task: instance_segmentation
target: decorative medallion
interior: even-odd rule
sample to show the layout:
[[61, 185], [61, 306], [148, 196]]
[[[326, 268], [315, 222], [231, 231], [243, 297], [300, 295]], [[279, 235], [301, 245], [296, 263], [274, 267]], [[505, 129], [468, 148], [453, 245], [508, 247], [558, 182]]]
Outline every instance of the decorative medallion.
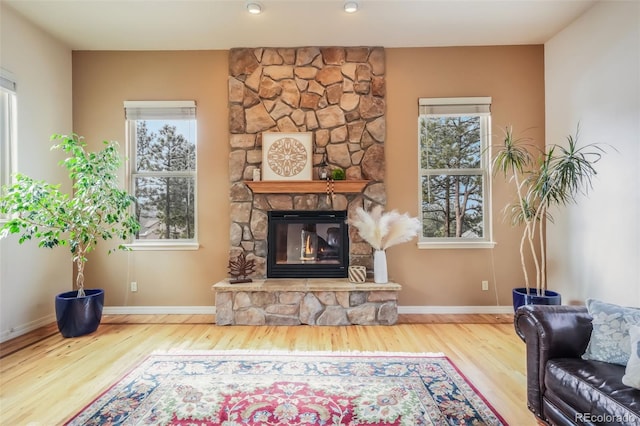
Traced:
[[267, 154], [268, 162], [269, 167], [277, 174], [284, 177], [289, 177], [297, 175], [303, 170], [307, 160], [307, 152], [301, 142], [294, 138], [286, 137], [277, 140], [271, 145]]
[[312, 176], [312, 132], [287, 133], [267, 132], [262, 135], [263, 164], [263, 180], [311, 180]]

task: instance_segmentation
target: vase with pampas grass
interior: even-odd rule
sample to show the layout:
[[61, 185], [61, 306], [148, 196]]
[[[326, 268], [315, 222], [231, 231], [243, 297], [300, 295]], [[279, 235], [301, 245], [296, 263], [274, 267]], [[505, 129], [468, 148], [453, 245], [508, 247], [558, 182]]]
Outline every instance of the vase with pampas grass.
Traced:
[[386, 249], [392, 246], [400, 243], [407, 242], [417, 236], [421, 228], [421, 224], [418, 218], [414, 217], [410, 217], [407, 213], [401, 214], [394, 210], [387, 212], [383, 212], [382, 206], [377, 205], [368, 212], [361, 208], [357, 208], [355, 212], [355, 217], [349, 220], [349, 224], [356, 227], [360, 236], [374, 248], [374, 283], [388, 283], [388, 278], [386, 256]]

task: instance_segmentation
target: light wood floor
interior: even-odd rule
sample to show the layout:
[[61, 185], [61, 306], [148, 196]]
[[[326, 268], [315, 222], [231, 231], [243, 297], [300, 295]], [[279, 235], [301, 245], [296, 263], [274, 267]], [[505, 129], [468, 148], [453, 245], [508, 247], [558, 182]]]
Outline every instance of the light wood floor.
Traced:
[[213, 316], [179, 316], [105, 315], [98, 331], [88, 336], [71, 339], [62, 338], [53, 325], [0, 345], [0, 425], [53, 425], [62, 424], [152, 352], [173, 349], [193, 350], [212, 349], [220, 350], [231, 349], [319, 351], [444, 352], [460, 370], [510, 425], [538, 425], [526, 406], [525, 347], [514, 332], [511, 315], [401, 315], [396, 326], [349, 326], [345, 327], [285, 326], [215, 326]]

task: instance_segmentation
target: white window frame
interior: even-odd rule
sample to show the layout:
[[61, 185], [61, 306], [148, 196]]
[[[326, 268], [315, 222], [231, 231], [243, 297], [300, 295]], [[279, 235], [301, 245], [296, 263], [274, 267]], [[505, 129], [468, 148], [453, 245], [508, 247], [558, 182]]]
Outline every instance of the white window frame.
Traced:
[[[448, 174], [468, 174], [469, 170], [482, 176], [483, 186], [482, 196], [483, 204], [483, 238], [468, 238], [446, 237], [442, 238], [424, 237], [421, 229], [417, 244], [419, 249], [482, 248], [492, 248], [497, 244], [493, 241], [492, 224], [491, 179], [490, 162], [491, 118], [490, 113], [491, 97], [463, 97], [459, 98], [419, 98], [418, 132], [418, 216], [422, 223], [423, 206], [422, 181], [423, 176]], [[481, 151], [481, 169], [423, 169], [421, 161], [420, 120], [424, 116], [439, 117], [446, 116], [480, 116], [482, 146]]]
[[[13, 175], [17, 170], [17, 98], [16, 91], [17, 85], [15, 79], [11, 73], [4, 69], [0, 69], [0, 102], [1, 104], [0, 113], [0, 188], [12, 184]], [[0, 223], [5, 222], [9, 219], [6, 215], [0, 214]]]
[[[136, 154], [136, 127], [135, 122], [139, 120], [160, 119], [174, 120], [189, 117], [196, 119], [196, 101], [124, 101], [126, 123], [127, 145], [128, 158], [127, 163], [127, 183], [131, 194], [135, 194], [134, 182], [136, 176], [152, 176], [154, 172], [141, 173], [136, 170], [137, 159]], [[163, 239], [141, 240], [134, 239], [127, 246], [134, 250], [195, 250], [199, 249], [198, 236], [197, 164], [196, 170], [175, 172], [169, 173], [175, 177], [194, 177], [194, 239]], [[196, 165], [197, 163], [197, 120], [194, 138], [196, 145]]]

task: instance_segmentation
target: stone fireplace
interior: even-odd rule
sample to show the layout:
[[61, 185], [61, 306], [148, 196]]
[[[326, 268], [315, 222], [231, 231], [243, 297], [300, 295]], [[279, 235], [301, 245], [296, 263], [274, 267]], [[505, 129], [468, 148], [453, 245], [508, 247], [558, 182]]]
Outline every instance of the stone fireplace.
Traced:
[[[275, 210], [296, 214], [339, 211], [351, 216], [357, 207], [371, 208], [375, 204], [385, 205], [385, 118], [386, 98], [384, 49], [379, 47], [301, 47], [297, 48], [244, 48], [230, 50], [228, 80], [230, 148], [229, 161], [230, 196], [230, 259], [243, 252], [257, 265], [252, 283], [230, 284], [226, 279], [212, 286], [216, 294], [216, 322], [220, 325], [298, 325], [396, 324], [397, 316], [397, 293], [401, 288], [400, 284], [349, 283], [343, 268], [339, 277], [312, 277], [318, 271], [296, 272], [292, 278], [267, 278], [269, 251], [274, 257], [274, 242], [266, 240], [268, 235], [279, 235], [276, 231], [269, 232], [269, 217]], [[263, 132], [311, 132], [313, 141], [313, 181], [253, 181], [254, 171], [262, 166], [262, 136]], [[344, 251], [343, 267], [354, 265], [372, 266], [372, 248], [351, 228], [341, 244], [335, 244], [336, 231], [321, 227], [308, 224], [291, 229], [292, 238], [299, 241], [306, 240], [319, 251], [322, 237], [326, 249], [335, 250], [339, 245]], [[286, 257], [303, 263], [320, 265], [312, 250], [307, 254], [298, 243]], [[330, 170], [340, 168], [345, 172], [346, 181], [324, 181], [317, 178], [321, 164]]]
[[[384, 151], [386, 94], [384, 49], [379, 47], [302, 47], [298, 48], [240, 48], [230, 50], [228, 79], [230, 148], [229, 161], [230, 196], [230, 258], [243, 252], [256, 263], [255, 279], [267, 277], [268, 240], [268, 213], [275, 210], [300, 211], [346, 211], [348, 216], [358, 207], [370, 208], [374, 204], [386, 204]], [[284, 183], [275, 189], [251, 189], [254, 170], [262, 167], [262, 132], [311, 132], [313, 136], [313, 177], [317, 186], [299, 182]], [[372, 248], [359, 238], [355, 230], [349, 230], [348, 264], [372, 267]], [[318, 181], [318, 168], [325, 161], [329, 170], [340, 167], [346, 174], [346, 182], [327, 183]], [[347, 184], [358, 181], [364, 183], [355, 190]]]
[[[251, 283], [234, 284], [225, 279], [213, 285], [216, 296], [216, 324], [221, 325], [347, 325], [351, 324], [390, 325], [397, 322], [397, 293], [402, 288], [398, 283], [377, 284], [370, 282], [354, 284], [347, 281], [345, 268], [352, 265], [372, 266], [372, 248], [360, 238], [355, 229], [343, 228], [347, 235], [318, 223], [296, 223], [293, 217], [283, 225], [285, 231], [269, 230], [269, 217], [283, 211], [291, 216], [340, 212], [350, 217], [358, 206], [368, 209], [377, 204], [386, 205], [385, 177], [385, 55], [382, 47], [301, 47], [297, 48], [239, 48], [230, 50], [228, 83], [230, 148], [229, 161], [230, 196], [230, 259], [244, 251], [247, 259], [255, 260], [256, 269]], [[254, 171], [262, 167], [262, 136], [263, 132], [312, 132], [313, 181], [253, 181]], [[279, 261], [268, 259], [270, 254], [300, 265], [315, 265], [309, 272], [288, 270], [276, 278], [266, 277]], [[326, 271], [318, 272], [322, 264], [334, 263], [335, 259], [317, 256], [321, 246], [328, 251], [341, 252], [340, 276], [326, 276]], [[319, 168], [331, 170], [339, 168], [345, 172], [346, 181], [319, 180]], [[281, 239], [291, 238], [293, 248], [277, 254], [276, 241], [268, 241], [268, 235]], [[303, 249], [302, 244], [309, 244], [309, 251]], [[336, 242], [338, 234], [343, 241]]]

